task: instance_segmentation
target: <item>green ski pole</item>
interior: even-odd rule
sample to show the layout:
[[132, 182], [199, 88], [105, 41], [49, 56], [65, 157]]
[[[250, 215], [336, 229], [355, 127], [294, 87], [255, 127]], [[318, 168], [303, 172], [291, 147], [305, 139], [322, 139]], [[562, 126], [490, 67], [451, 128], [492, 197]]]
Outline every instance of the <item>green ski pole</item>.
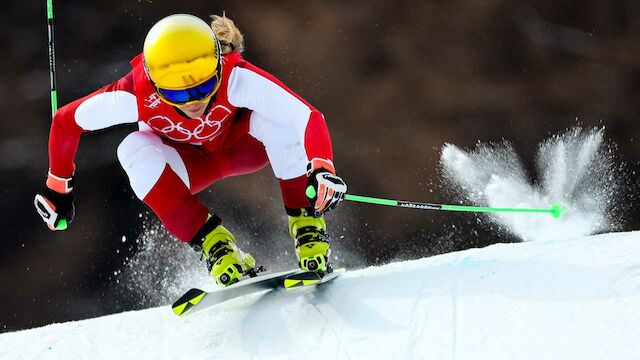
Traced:
[[[46, 4], [47, 6], [48, 41], [49, 68], [50, 72], [50, 85], [51, 99], [52, 119], [57, 110], [57, 104], [56, 75], [55, 52], [53, 12], [53, 0], [47, 0]], [[56, 228], [60, 230], [63, 230], [67, 228], [66, 220], [62, 219], [58, 224]]]
[[53, 0], [47, 0], [47, 11], [48, 33], [48, 40], [49, 38], [48, 47], [49, 59], [50, 81], [51, 100], [52, 118], [57, 110], [57, 98], [56, 81], [56, 77], [55, 70], [56, 72], [55, 58], [54, 35], [53, 8]]
[[407, 201], [401, 201], [362, 196], [346, 194], [345, 200], [356, 202], [382, 205], [409, 208], [428, 210], [454, 211], [469, 212], [478, 212], [495, 213], [499, 212], [520, 213], [546, 213], [555, 218], [559, 218], [565, 210], [560, 204], [554, 204], [549, 208], [505, 208], [485, 207], [454, 205], [427, 203]]

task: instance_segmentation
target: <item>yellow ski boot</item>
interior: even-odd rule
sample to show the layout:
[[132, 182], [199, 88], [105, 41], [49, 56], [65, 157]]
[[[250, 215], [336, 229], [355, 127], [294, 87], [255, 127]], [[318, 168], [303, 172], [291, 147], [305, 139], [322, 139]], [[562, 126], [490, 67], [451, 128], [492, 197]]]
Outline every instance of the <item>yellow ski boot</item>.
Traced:
[[299, 265], [302, 270], [322, 273], [326, 273], [330, 267], [329, 259], [330, 253], [330, 248], [329, 237], [326, 231], [326, 224], [323, 217], [314, 217], [308, 213], [304, 208], [299, 210], [289, 210], [289, 227], [290, 233], [294, 241], [296, 254], [299, 261]]
[[[244, 275], [250, 273], [254, 268], [256, 261], [251, 255], [240, 250], [237, 245], [237, 241], [233, 235], [224, 227], [220, 223], [220, 219], [213, 215], [189, 244], [197, 251], [201, 251], [202, 258], [206, 260], [207, 267], [211, 275], [216, 281], [216, 283], [224, 287], [228, 286], [241, 280]], [[206, 233], [202, 237], [200, 233]]]

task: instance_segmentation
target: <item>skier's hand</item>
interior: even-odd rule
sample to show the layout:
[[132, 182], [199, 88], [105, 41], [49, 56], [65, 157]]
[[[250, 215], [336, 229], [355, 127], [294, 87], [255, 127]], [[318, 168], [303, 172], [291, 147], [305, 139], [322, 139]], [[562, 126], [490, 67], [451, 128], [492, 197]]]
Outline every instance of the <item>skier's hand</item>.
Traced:
[[60, 178], [49, 173], [44, 190], [37, 194], [34, 200], [34, 204], [37, 211], [49, 228], [54, 231], [59, 230], [66, 230], [68, 223], [72, 222], [75, 214], [74, 197], [72, 192], [73, 188], [73, 178]]
[[343, 180], [335, 174], [335, 169], [330, 161], [318, 158], [314, 158], [308, 165], [307, 171], [308, 183], [306, 194], [310, 201], [314, 209], [316, 217], [321, 216], [337, 207], [339, 203], [343, 200], [347, 190], [347, 186]]

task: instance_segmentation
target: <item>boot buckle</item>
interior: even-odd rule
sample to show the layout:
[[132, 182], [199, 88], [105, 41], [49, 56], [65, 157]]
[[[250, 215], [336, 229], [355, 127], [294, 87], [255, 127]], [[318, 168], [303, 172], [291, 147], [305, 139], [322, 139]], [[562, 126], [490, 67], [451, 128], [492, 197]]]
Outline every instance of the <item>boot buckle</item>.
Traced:
[[327, 268], [327, 263], [325, 255], [318, 254], [318, 255], [307, 257], [301, 257], [299, 265], [301, 269], [306, 271], [321, 272], [326, 272]]

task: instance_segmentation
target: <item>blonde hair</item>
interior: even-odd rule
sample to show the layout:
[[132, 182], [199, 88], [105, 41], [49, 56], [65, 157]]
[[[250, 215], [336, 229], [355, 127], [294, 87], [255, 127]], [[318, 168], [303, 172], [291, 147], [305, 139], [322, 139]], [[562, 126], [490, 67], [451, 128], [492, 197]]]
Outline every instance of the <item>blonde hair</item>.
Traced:
[[222, 16], [215, 15], [211, 15], [211, 28], [220, 42], [223, 55], [227, 54], [234, 50], [241, 54], [244, 50], [244, 37], [233, 21], [225, 16], [224, 12]]

